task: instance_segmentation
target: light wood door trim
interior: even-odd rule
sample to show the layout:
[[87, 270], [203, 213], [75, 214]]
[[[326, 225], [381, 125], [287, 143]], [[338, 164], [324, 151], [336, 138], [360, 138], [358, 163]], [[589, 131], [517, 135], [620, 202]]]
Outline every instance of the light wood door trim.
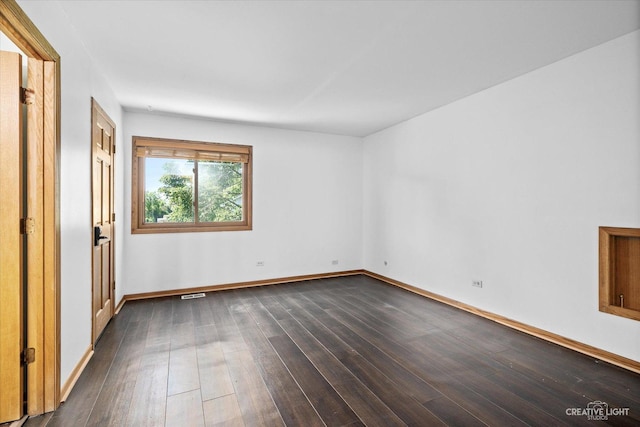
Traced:
[[25, 52], [29, 57], [49, 61], [59, 62], [60, 56], [33, 23], [22, 10], [15, 0], [2, 0], [0, 3], [0, 30], [12, 40], [21, 51]]
[[21, 64], [21, 55], [10, 52], [0, 52], [0, 136], [2, 140], [0, 147], [0, 235], [2, 239], [0, 246], [0, 334], [2, 342], [0, 348], [0, 423], [16, 420], [22, 417], [23, 411], [22, 399], [23, 391], [23, 370], [20, 365], [20, 353], [24, 347], [23, 342], [22, 251], [22, 238], [19, 225], [22, 214], [22, 153], [23, 149], [22, 130], [22, 106], [20, 100], [20, 93], [22, 69]]
[[[42, 309], [43, 313], [43, 375], [44, 395], [42, 412], [49, 412], [55, 410], [60, 402], [60, 289], [60, 268], [59, 173], [60, 140], [59, 136], [60, 122], [60, 95], [59, 88], [60, 84], [59, 61], [44, 61], [44, 71], [43, 90], [44, 94], [43, 123], [43, 226], [44, 230], [43, 259], [44, 282], [43, 287], [44, 292]], [[29, 395], [28, 401], [33, 400], [36, 396]], [[42, 413], [39, 409], [36, 413]]]
[[[0, 30], [6, 35], [30, 58], [43, 60], [42, 101], [41, 117], [36, 118], [42, 129], [42, 149], [36, 157], [27, 157], [27, 169], [41, 175], [36, 179], [41, 180], [41, 194], [33, 198], [32, 202], [40, 206], [31, 206], [42, 214], [41, 236], [42, 244], [42, 255], [39, 260], [28, 260], [29, 267], [35, 273], [37, 269], [42, 272], [42, 297], [27, 302], [27, 313], [33, 328], [29, 338], [43, 347], [36, 349], [36, 363], [41, 364], [29, 373], [35, 385], [27, 389], [27, 407], [29, 416], [54, 410], [59, 406], [60, 386], [60, 215], [59, 188], [60, 176], [60, 111], [61, 107], [60, 90], [60, 56], [14, 0], [1, 0], [0, 5]], [[34, 120], [28, 116], [27, 120]]]
[[[27, 107], [27, 136], [26, 141], [27, 151], [26, 192], [27, 201], [26, 206], [26, 216], [33, 219], [34, 228], [33, 233], [26, 236], [27, 244], [27, 267], [26, 271], [27, 279], [27, 302], [38, 309], [27, 310], [27, 346], [36, 349], [36, 353], [40, 353], [44, 347], [44, 321], [43, 317], [44, 297], [44, 205], [43, 201], [44, 189], [44, 135], [44, 61], [32, 58], [28, 58], [27, 87], [33, 91], [33, 100]], [[44, 358], [36, 357], [35, 361], [27, 365], [27, 390], [44, 390]], [[27, 402], [27, 413], [44, 413], [44, 393], [37, 393]]]

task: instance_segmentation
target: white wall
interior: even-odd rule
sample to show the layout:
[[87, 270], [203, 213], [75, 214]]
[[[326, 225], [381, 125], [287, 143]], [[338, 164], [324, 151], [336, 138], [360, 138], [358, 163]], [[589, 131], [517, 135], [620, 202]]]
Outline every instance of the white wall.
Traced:
[[[131, 139], [133, 135], [249, 145], [253, 145], [253, 231], [131, 235], [130, 230], [131, 189], [127, 183], [124, 205], [127, 216], [124, 220], [125, 234], [123, 242], [125, 257], [122, 264], [122, 278], [119, 295], [158, 291], [356, 269], [362, 266], [361, 244], [362, 240], [362, 140], [358, 138], [222, 123], [204, 120], [124, 112], [124, 171], [128, 184], [131, 171]], [[255, 266], [258, 261], [264, 261], [264, 267]], [[333, 265], [331, 260], [339, 260], [339, 265]]]
[[[61, 381], [65, 382], [91, 342], [91, 264], [92, 234], [90, 173], [91, 157], [91, 97], [95, 98], [115, 122], [118, 128], [116, 143], [121, 139], [121, 109], [108, 85], [83, 46], [78, 40], [63, 11], [56, 2], [19, 1], [19, 5], [61, 56], [61, 180], [60, 185], [61, 263]], [[119, 153], [116, 160], [116, 172], [120, 167]], [[121, 179], [115, 191], [121, 193]]]
[[[598, 312], [598, 226], [640, 227], [640, 32], [635, 32], [367, 137], [364, 144], [364, 268], [395, 279], [635, 360], [640, 360], [640, 322]], [[472, 280], [484, 280], [483, 289], [471, 287]]]

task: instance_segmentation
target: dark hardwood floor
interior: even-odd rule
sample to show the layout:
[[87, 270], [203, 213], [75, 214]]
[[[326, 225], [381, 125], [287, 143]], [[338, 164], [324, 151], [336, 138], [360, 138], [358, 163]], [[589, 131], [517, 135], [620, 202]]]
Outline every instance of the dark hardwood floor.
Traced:
[[[425, 426], [526, 425], [541, 426], [602, 424], [626, 426], [640, 426], [640, 376], [364, 276], [347, 277], [212, 293], [201, 299], [164, 298], [127, 303], [107, 327], [89, 363], [66, 402], [55, 413], [29, 419], [25, 426], [296, 426]], [[610, 415], [606, 421], [589, 421], [585, 415], [567, 415], [584, 411], [598, 400], [609, 406]]]

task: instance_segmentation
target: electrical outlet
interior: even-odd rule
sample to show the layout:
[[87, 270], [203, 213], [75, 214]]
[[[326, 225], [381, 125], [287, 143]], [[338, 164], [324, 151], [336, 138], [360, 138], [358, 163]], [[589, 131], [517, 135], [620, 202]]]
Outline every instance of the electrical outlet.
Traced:
[[264, 261], [257, 261], [256, 266], [259, 267], [263, 267], [264, 265]]
[[337, 265], [339, 264], [339, 260], [332, 260], [332, 265]]
[[483, 281], [479, 280], [476, 280], [472, 281], [472, 286], [480, 288], [484, 287], [483, 286]]

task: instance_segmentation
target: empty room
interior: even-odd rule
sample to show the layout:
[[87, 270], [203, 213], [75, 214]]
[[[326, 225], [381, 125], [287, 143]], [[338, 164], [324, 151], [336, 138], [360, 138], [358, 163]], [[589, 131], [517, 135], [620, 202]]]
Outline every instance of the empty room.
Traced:
[[0, 0], [0, 426], [371, 426], [640, 425], [640, 0], [382, 1]]

